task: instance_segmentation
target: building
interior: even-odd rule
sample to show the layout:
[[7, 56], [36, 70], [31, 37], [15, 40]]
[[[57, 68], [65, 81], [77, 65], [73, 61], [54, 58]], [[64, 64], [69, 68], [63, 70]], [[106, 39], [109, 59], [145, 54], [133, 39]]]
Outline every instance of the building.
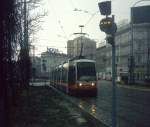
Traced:
[[74, 55], [74, 40], [68, 40], [67, 43], [67, 54], [69, 57], [73, 57]]
[[89, 59], [91, 59], [95, 60], [96, 59], [95, 55], [96, 57], [96, 43], [93, 39], [92, 41], [91, 39], [84, 36], [79, 36], [81, 37], [78, 37], [72, 40], [69, 40], [67, 43], [67, 52], [68, 56], [73, 57], [82, 55]]
[[41, 73], [41, 57], [36, 56], [32, 56], [31, 58], [32, 68], [31, 75], [32, 73], [32, 78], [36, 78], [40, 77]]
[[[123, 77], [128, 81], [130, 77], [131, 71], [132, 71], [134, 80], [137, 81], [143, 81], [147, 79], [150, 79], [150, 19], [149, 17], [141, 19], [139, 14], [141, 11], [143, 15], [150, 15], [147, 11], [143, 12], [148, 9], [150, 10], [150, 6], [145, 6], [147, 7], [142, 6], [144, 7], [138, 7], [132, 8], [132, 19], [131, 23], [127, 22], [121, 23], [121, 25], [118, 25], [118, 29], [115, 36], [116, 48], [116, 66], [117, 76], [119, 77]], [[112, 52], [111, 45], [107, 43], [106, 45], [105, 52], [106, 60], [105, 73], [112, 73], [112, 68], [111, 70], [112, 64]], [[103, 56], [101, 56], [100, 54], [96, 54], [97, 58], [96, 57], [98, 68], [103, 68], [103, 61], [100, 65], [98, 58]], [[102, 53], [104, 50], [100, 48], [96, 50]], [[102, 71], [103, 73], [103, 70], [99, 70], [97, 71]]]
[[106, 45], [105, 45], [98, 47], [96, 50], [96, 67], [97, 75], [99, 78], [103, 78], [104, 79], [105, 78], [106, 66]]
[[[133, 45], [134, 69], [134, 77], [136, 81], [141, 80], [145, 80], [149, 75], [150, 77], [150, 23], [143, 23], [139, 24], [134, 24], [133, 27]], [[131, 44], [132, 40], [131, 33], [131, 26], [128, 22], [128, 24], [124, 24], [124, 25], [119, 27], [115, 37], [116, 47], [116, 64], [117, 76], [125, 76], [129, 77], [130, 65], [130, 56], [132, 49]], [[112, 59], [111, 46], [110, 44], [106, 44], [106, 45], [107, 46], [98, 48], [96, 54], [97, 67], [98, 72], [102, 72], [105, 70], [106, 75], [107, 74], [112, 72], [111, 65], [112, 64], [111, 59]], [[102, 60], [104, 57], [106, 61], [102, 61]], [[102, 69], [103, 68], [104, 68], [106, 69]], [[105, 64], [105, 68], [104, 66]]]
[[128, 73], [129, 76], [130, 67], [131, 53], [132, 52], [133, 52], [133, 56], [134, 62], [133, 60], [134, 76], [135, 80], [143, 80], [148, 76], [150, 75], [149, 72], [150, 63], [149, 59], [150, 51], [150, 23], [142, 23], [138, 24], [134, 24], [133, 27], [133, 48], [131, 47], [132, 41], [131, 32], [131, 25], [127, 25], [123, 28], [118, 29], [118, 31], [116, 35], [116, 45], [117, 51], [116, 49], [117, 59], [117, 69], [118, 73]]
[[58, 49], [50, 48], [48, 48], [46, 52], [41, 53], [41, 72], [43, 77], [48, 77], [50, 73], [51, 70], [57, 66], [61, 64], [65, 61], [68, 60], [68, 56], [65, 54], [59, 52]]

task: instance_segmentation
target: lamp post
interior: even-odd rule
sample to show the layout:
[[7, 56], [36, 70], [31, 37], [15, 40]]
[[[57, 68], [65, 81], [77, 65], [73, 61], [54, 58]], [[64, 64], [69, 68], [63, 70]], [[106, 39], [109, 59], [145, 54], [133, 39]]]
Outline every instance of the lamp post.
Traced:
[[129, 67], [129, 84], [133, 84], [135, 82], [134, 75], [135, 66], [134, 51], [134, 43], [133, 45], [134, 41], [134, 26], [133, 17], [133, 13], [132, 8], [134, 7], [139, 3], [145, 1], [150, 1], [150, 0], [140, 0], [136, 2], [132, 5], [131, 10], [131, 23], [130, 21], [131, 29], [131, 35], [130, 50], [130, 57], [129, 61], [130, 59], [129, 64], [130, 62]]

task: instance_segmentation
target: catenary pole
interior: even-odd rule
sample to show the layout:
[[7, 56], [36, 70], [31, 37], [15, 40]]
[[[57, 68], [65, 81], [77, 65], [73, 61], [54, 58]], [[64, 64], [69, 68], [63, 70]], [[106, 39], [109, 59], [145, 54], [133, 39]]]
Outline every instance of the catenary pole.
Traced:
[[[117, 115], [116, 111], [117, 107], [116, 106], [116, 54], [115, 56], [116, 52], [115, 39], [115, 35], [113, 32], [112, 36], [113, 40], [112, 38], [112, 44], [111, 42], [112, 48], [112, 127], [116, 127], [117, 123], [117, 122], [116, 113]], [[114, 23], [114, 15], [112, 15], [112, 19]]]

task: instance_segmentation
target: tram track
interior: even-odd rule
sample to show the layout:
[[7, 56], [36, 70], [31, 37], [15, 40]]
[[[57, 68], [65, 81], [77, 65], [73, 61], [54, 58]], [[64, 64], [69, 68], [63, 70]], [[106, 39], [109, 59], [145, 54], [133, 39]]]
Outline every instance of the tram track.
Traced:
[[75, 101], [74, 97], [70, 96], [69, 96], [61, 91], [57, 89], [50, 85], [48, 86], [53, 89], [53, 90], [59, 94], [65, 99], [72, 104], [77, 108], [81, 111], [80, 112], [89, 118], [94, 122], [96, 127], [99, 127], [98, 125], [101, 123], [102, 125], [100, 127], [102, 126], [103, 127], [109, 127], [109, 125], [101, 121], [94, 116], [89, 112], [86, 110], [85, 110], [81, 107], [79, 105], [77, 102], [78, 101]]
[[[101, 91], [98, 91], [98, 96], [96, 97], [80, 97], [68, 96], [68, 95], [63, 93], [57, 89], [51, 86], [49, 87], [52, 87], [58, 93], [70, 102], [81, 110], [85, 112], [92, 117], [97, 120], [108, 126], [111, 126], [111, 95], [110, 90], [106, 91], [104, 91], [104, 89], [98, 89]], [[145, 92], [143, 96], [141, 92], [139, 100], [134, 98], [133, 97], [135, 96], [134, 93], [130, 93], [129, 91], [126, 91], [125, 93], [121, 93], [119, 92], [117, 99], [117, 122], [119, 126], [120, 127], [135, 126], [139, 123], [137, 122], [147, 122], [145, 123], [149, 125], [149, 123], [146, 117], [150, 116], [150, 112], [145, 112], [145, 111], [144, 107], [147, 106], [148, 107], [149, 102], [142, 100], [144, 98]], [[128, 92], [129, 92], [127, 96], [126, 96], [126, 92]], [[95, 113], [92, 113], [92, 109], [94, 112]], [[105, 93], [108, 92], [108, 94]], [[108, 88], [104, 88], [106, 89]], [[148, 108], [147, 110], [149, 110]], [[108, 97], [105, 97], [106, 96]], [[93, 109], [92, 108], [93, 106]]]
[[[98, 110], [96, 114], [92, 114], [91, 109], [90, 111], [90, 107], [91, 107], [89, 103], [83, 100], [82, 99], [82, 98], [69, 96], [60, 91], [55, 88], [51, 86], [54, 90], [70, 102], [74, 105], [79, 108], [81, 112], [85, 112], [87, 114], [91, 117], [103, 123], [105, 126], [110, 127], [111, 125], [111, 108], [107, 109], [109, 108], [100, 107], [96, 107]], [[126, 125], [125, 124], [127, 122], [129, 126], [129, 122], [132, 126], [132, 122], [124, 117], [125, 116], [119, 115], [118, 117], [121, 122], [122, 120], [122, 123], [124, 123], [125, 126], [124, 127], [128, 126]], [[85, 104], [84, 107], [80, 105], [79, 101], [85, 102], [83, 103]], [[122, 125], [121, 127], [123, 127]]]
[[[119, 103], [117, 107], [117, 115], [118, 125], [121, 127], [132, 126], [137, 125], [139, 121], [137, 120], [140, 120], [140, 122], [146, 121], [146, 122], [148, 125], [148, 121], [144, 119], [146, 116], [150, 116], [150, 112], [145, 112], [144, 107], [145, 104], [139, 102], [141, 101], [139, 99], [136, 103], [135, 98], [133, 102], [132, 99], [128, 98], [130, 99], [123, 97], [122, 99], [119, 95], [118, 101], [119, 99]], [[96, 112], [97, 115], [93, 115], [94, 117], [98, 119], [104, 123], [109, 126], [111, 126], [111, 108], [111, 96], [107, 97], [109, 98], [98, 97], [100, 98], [86, 98], [88, 99], [82, 98], [75, 98], [77, 102], [81, 101], [85, 105], [85, 110], [86, 109], [90, 110], [90, 108], [86, 108], [87, 107], [91, 107], [93, 104], [93, 102], [95, 106], [97, 111]], [[141, 117], [144, 113], [145, 116]], [[91, 114], [89, 110], [88, 112]], [[145, 101], [146, 105], [148, 102], [146, 103]], [[97, 101], [100, 100], [99, 102]]]

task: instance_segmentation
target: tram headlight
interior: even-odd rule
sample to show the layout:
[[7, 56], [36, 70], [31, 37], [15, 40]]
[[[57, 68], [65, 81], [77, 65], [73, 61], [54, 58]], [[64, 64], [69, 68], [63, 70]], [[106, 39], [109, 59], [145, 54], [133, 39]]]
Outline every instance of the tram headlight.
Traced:
[[79, 83], [79, 86], [82, 86], [82, 83]]
[[95, 83], [90, 84], [93, 86], [95, 86]]

